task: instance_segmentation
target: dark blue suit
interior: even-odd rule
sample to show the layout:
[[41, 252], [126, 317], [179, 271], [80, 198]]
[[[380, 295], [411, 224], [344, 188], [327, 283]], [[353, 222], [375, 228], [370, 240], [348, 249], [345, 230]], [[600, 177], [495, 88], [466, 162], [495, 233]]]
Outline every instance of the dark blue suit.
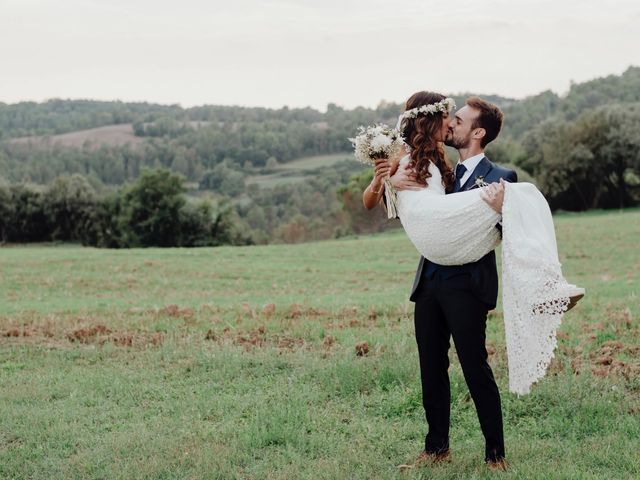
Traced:
[[[485, 340], [486, 319], [489, 310], [495, 308], [498, 290], [498, 281], [495, 252], [492, 251], [476, 262], [459, 266], [445, 266], [434, 264], [421, 256], [410, 299], [415, 302], [415, 327], [420, 361], [423, 401], [429, 429], [425, 442], [425, 450], [430, 453], [440, 453], [449, 449], [450, 388], [448, 376], [450, 337], [453, 338], [466, 381], [475, 404], [485, 441], [485, 460], [496, 460], [504, 457], [504, 446], [500, 395], [487, 359]], [[477, 177], [482, 177], [486, 183], [498, 182], [501, 178], [510, 182], [518, 181], [516, 173], [492, 163], [485, 156], [478, 164], [465, 184], [459, 187], [457, 183], [453, 193], [474, 188]]]
[[[494, 250], [476, 262], [460, 266], [434, 266], [426, 259], [421, 256], [412, 288], [410, 299], [415, 302], [415, 295], [423, 276], [431, 277], [436, 269], [444, 276], [452, 276], [464, 271], [471, 273], [474, 290], [475, 294], [487, 304], [490, 310], [495, 308], [498, 294], [498, 278]], [[507, 169], [491, 162], [485, 156], [478, 164], [467, 181], [460, 189], [456, 188], [450, 193], [455, 193], [473, 188], [478, 177], [482, 177], [486, 183], [498, 182], [501, 178], [509, 182], [517, 182], [517, 175], [515, 171]]]

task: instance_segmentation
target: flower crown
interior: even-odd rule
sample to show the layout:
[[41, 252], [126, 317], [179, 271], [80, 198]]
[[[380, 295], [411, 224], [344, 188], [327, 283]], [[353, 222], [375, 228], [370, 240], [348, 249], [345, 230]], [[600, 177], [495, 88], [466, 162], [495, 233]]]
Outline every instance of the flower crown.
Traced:
[[449, 112], [457, 107], [456, 106], [454, 99], [450, 97], [448, 97], [443, 100], [439, 102], [418, 107], [406, 111], [399, 117], [399, 123], [405, 119], [412, 118], [416, 118], [423, 114], [425, 115], [446, 112], [444, 111]]

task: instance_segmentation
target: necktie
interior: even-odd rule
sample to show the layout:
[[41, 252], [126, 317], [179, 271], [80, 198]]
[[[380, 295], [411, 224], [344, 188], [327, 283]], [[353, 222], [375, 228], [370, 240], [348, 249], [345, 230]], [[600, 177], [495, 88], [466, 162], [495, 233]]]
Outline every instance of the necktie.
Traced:
[[457, 184], [458, 184], [458, 189], [462, 189], [462, 181], [461, 183], [462, 178], [467, 170], [465, 166], [461, 163], [459, 163], [456, 167], [455, 175]]

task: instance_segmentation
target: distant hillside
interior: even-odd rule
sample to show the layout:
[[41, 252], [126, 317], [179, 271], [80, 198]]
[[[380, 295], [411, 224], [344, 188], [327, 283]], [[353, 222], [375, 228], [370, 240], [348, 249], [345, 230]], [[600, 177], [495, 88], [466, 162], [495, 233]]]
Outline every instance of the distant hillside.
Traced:
[[[0, 103], [0, 138], [40, 135], [53, 135], [117, 124], [151, 122], [168, 118], [180, 122], [217, 122], [221, 124], [239, 122], [270, 121], [299, 122], [329, 128], [336, 119], [336, 113], [345, 112], [364, 120], [373, 113], [382, 119], [389, 119], [398, 114], [401, 105], [396, 103], [383, 103], [375, 109], [358, 108], [348, 111], [330, 103], [329, 112], [323, 113], [310, 108], [276, 109], [205, 105], [186, 109], [176, 105], [162, 105], [144, 102], [132, 103], [113, 101], [73, 100], [53, 99], [42, 103], [26, 102], [11, 104]], [[507, 133], [517, 137], [525, 127], [529, 127], [552, 115], [560, 113], [572, 119], [584, 110], [612, 102], [623, 102], [628, 103], [640, 101], [640, 67], [630, 67], [621, 75], [612, 75], [577, 84], [572, 84], [569, 92], [563, 97], [548, 91], [519, 100], [504, 97], [497, 95], [479, 94], [484, 98], [497, 104], [507, 113], [508, 122], [505, 126]], [[463, 104], [465, 98], [478, 92], [452, 94], [459, 104]]]
[[144, 139], [134, 134], [133, 124], [127, 124], [111, 125], [89, 129], [70, 132], [56, 135], [32, 136], [13, 138], [7, 140], [8, 143], [14, 145], [31, 145], [44, 148], [56, 145], [65, 147], [80, 148], [90, 145], [96, 147], [101, 145], [120, 146], [129, 144], [134, 145], [144, 142]]
[[[330, 103], [324, 113], [310, 108], [274, 109], [206, 105], [192, 108], [144, 103], [106, 102], [87, 100], [51, 100], [43, 103], [25, 102], [9, 105], [0, 103], [0, 175], [8, 180], [47, 183], [60, 174], [80, 173], [105, 184], [117, 184], [136, 178], [142, 167], [166, 167], [182, 174], [191, 182], [200, 182], [207, 173], [223, 162], [246, 177], [277, 173], [266, 171], [267, 163], [283, 164], [302, 158], [341, 154], [352, 149], [347, 139], [359, 125], [383, 122], [394, 124], [401, 109], [401, 104], [384, 102], [374, 109], [360, 107], [349, 110]], [[613, 75], [574, 85], [566, 95], [560, 96], [548, 91], [520, 100], [491, 95], [482, 95], [501, 106], [505, 112], [505, 124], [499, 141], [492, 145], [491, 156], [503, 163], [513, 163], [519, 152], [519, 146], [525, 134], [541, 123], [553, 118], [573, 119], [585, 110], [613, 103], [640, 102], [640, 67], [631, 67], [621, 75]], [[469, 94], [453, 95], [460, 106]]]
[[[34, 135], [5, 139], [9, 145], [30, 145], [45, 148], [55, 146], [77, 148], [108, 146], [138, 145], [144, 142], [144, 135], [140, 135], [136, 130], [147, 128], [151, 131], [150, 125], [157, 126], [155, 122], [134, 124], [126, 123], [105, 126], [51, 135]], [[190, 121], [180, 123], [176, 122], [184, 131], [206, 127], [211, 122], [201, 122]]]
[[548, 90], [535, 96], [531, 96], [504, 106], [505, 118], [504, 134], [508, 137], [520, 140], [526, 132], [542, 122], [553, 117], [558, 117], [570, 120], [575, 119], [578, 115], [587, 110], [614, 103], [621, 103], [628, 104], [640, 101], [640, 67], [630, 67], [621, 75], [611, 75], [585, 82], [572, 84], [568, 93], [562, 97]]
[[117, 101], [74, 100], [53, 99], [42, 103], [30, 102], [22, 102], [14, 104], [5, 104], [0, 102], [0, 138], [15, 137], [21, 137], [33, 135], [53, 135], [117, 124], [130, 123], [146, 118], [151, 118], [162, 115], [177, 115], [182, 109], [177, 105], [170, 106], [146, 103], [128, 103]]
[[[13, 218], [23, 238], [36, 238], [43, 225], [41, 217], [76, 204], [80, 193], [100, 201], [95, 219], [120, 219], [121, 206], [113, 195], [121, 184], [138, 181], [144, 168], [165, 168], [185, 177], [191, 209], [184, 210], [182, 220], [206, 218], [211, 212], [195, 208], [197, 197], [209, 198], [229, 220], [240, 243], [294, 242], [332, 238], [350, 233], [381, 230], [391, 225], [380, 211], [363, 211], [361, 196], [372, 175], [372, 169], [354, 161], [349, 140], [358, 126], [381, 122], [395, 125], [402, 105], [383, 101], [375, 108], [346, 109], [330, 103], [325, 113], [310, 108], [280, 109], [204, 106], [185, 109], [180, 106], [82, 100], [54, 100], [42, 103], [0, 104], [0, 209], [4, 209], [0, 219]], [[498, 104], [505, 111], [505, 124], [499, 138], [488, 147], [487, 154], [496, 163], [509, 164], [518, 171], [520, 180], [536, 182], [553, 209], [580, 210], [595, 208], [619, 208], [640, 204], [640, 167], [636, 159], [640, 146], [640, 68], [634, 66], [619, 76], [614, 75], [571, 86], [570, 92], [561, 96], [549, 91], [520, 100], [491, 95], [480, 95]], [[453, 95], [460, 106], [471, 93]], [[66, 210], [61, 218], [71, 218]]]

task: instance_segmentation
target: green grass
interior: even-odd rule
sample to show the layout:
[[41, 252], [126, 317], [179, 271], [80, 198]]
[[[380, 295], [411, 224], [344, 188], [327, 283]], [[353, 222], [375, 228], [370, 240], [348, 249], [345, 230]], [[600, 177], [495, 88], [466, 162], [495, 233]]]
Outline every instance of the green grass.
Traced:
[[349, 152], [346, 153], [342, 153], [304, 157], [288, 162], [280, 164], [276, 167], [276, 170], [286, 171], [297, 170], [295, 171], [315, 170], [319, 168], [328, 167], [346, 160], [354, 160], [353, 153]]
[[[6, 247], [0, 255], [0, 478], [102, 478], [143, 479], [172, 478], [332, 479], [353, 478], [494, 478], [482, 468], [483, 442], [475, 411], [453, 351], [451, 372], [452, 396], [452, 463], [402, 474], [395, 468], [420, 452], [425, 432], [409, 291], [418, 257], [401, 231], [382, 235], [306, 244], [232, 248], [101, 250], [69, 246]], [[637, 479], [640, 473], [640, 340], [638, 287], [640, 260], [637, 239], [640, 210], [556, 216], [560, 255], [567, 278], [587, 289], [587, 296], [562, 322], [557, 353], [548, 375], [524, 398], [509, 394], [500, 304], [488, 322], [488, 344], [496, 350], [490, 359], [502, 393], [507, 454], [512, 468], [500, 478], [537, 479]], [[355, 343], [368, 341], [369, 354], [356, 357]]]
[[248, 185], [255, 184], [263, 188], [273, 188], [282, 185], [298, 183], [307, 180], [308, 176], [299, 174], [295, 171], [288, 170], [284, 172], [248, 176], [245, 183]]
[[325, 168], [329, 168], [339, 163], [347, 161], [353, 161], [353, 153], [339, 153], [335, 154], [321, 155], [301, 158], [288, 162], [280, 164], [275, 168], [273, 173], [251, 176], [246, 179], [246, 184], [256, 184], [263, 188], [272, 188], [281, 185], [301, 182], [307, 180], [310, 176], [317, 175], [319, 171]]

